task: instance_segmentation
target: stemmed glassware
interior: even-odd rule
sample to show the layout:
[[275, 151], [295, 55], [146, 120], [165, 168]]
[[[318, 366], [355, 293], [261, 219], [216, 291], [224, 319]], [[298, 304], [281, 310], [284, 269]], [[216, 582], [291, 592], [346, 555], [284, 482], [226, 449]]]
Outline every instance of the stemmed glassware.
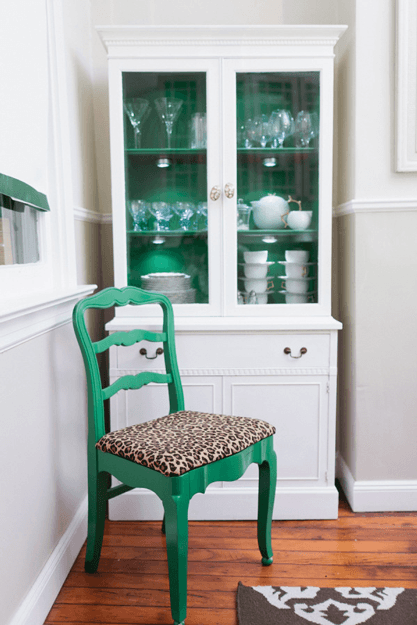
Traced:
[[295, 123], [295, 128], [296, 142], [299, 147], [308, 147], [311, 140], [312, 139], [317, 136], [319, 128], [319, 122], [317, 112], [310, 113], [302, 110], [297, 115]]
[[195, 209], [194, 205], [190, 202], [185, 202], [177, 201], [172, 206], [173, 211], [179, 216], [179, 229], [185, 231], [192, 229], [192, 225], [191, 220], [195, 213]]
[[193, 225], [195, 230], [207, 230], [208, 222], [208, 214], [207, 210], [208, 210], [207, 202], [199, 202], [195, 214], [193, 221]]
[[295, 127], [294, 120], [290, 112], [284, 109], [278, 109], [280, 110], [273, 111], [269, 119], [269, 132], [272, 142], [272, 147], [277, 148], [282, 148], [285, 139], [293, 134], [294, 134]]
[[260, 144], [262, 148], [265, 148], [267, 144], [270, 139], [270, 132], [269, 121], [267, 115], [263, 114], [254, 118], [253, 122], [254, 126], [254, 137], [256, 141]]
[[135, 148], [138, 149], [141, 147], [141, 123], [143, 120], [144, 116], [149, 110], [149, 101], [142, 98], [136, 97], [124, 100], [124, 108], [127, 115], [133, 127], [135, 135]]
[[155, 217], [155, 231], [165, 231], [169, 230], [169, 223], [173, 215], [172, 212], [171, 205], [165, 202], [160, 201], [156, 202], [152, 202], [150, 209], [151, 214]]
[[173, 129], [173, 126], [180, 112], [183, 102], [181, 99], [175, 98], [159, 98], [154, 101], [157, 112], [161, 120], [165, 125], [167, 136], [167, 148], [171, 149], [171, 137]]
[[150, 204], [143, 200], [131, 200], [128, 204], [128, 209], [132, 216], [134, 225], [133, 229], [135, 232], [147, 230], [149, 214]]

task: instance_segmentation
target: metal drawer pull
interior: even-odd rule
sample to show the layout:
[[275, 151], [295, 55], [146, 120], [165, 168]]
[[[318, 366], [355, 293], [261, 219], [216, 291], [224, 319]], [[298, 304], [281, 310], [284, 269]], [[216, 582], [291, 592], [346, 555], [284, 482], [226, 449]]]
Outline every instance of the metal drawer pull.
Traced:
[[300, 353], [299, 356], [293, 356], [291, 353], [291, 348], [287, 347], [285, 348], [284, 349], [284, 353], [291, 356], [291, 358], [297, 359], [302, 357], [303, 355], [307, 353], [307, 348], [303, 347], [300, 349]]
[[139, 353], [144, 356], [148, 359], [156, 359], [157, 357], [158, 356], [163, 354], [163, 348], [159, 347], [158, 347], [154, 356], [150, 357], [147, 354], [147, 349], [145, 348], [141, 348]]

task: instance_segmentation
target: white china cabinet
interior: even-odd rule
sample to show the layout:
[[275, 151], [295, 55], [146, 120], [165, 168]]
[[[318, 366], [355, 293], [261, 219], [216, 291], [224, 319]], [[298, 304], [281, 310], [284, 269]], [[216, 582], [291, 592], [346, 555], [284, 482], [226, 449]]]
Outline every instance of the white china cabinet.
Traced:
[[[115, 286], [133, 285], [166, 293], [174, 302], [178, 359], [188, 409], [262, 418], [276, 425], [275, 446], [278, 458], [278, 479], [274, 519], [337, 518], [338, 495], [334, 484], [337, 335], [341, 325], [331, 317], [331, 228], [334, 47], [345, 26], [141, 27], [102, 27], [97, 29], [108, 52], [109, 70], [112, 189]], [[238, 482], [211, 485], [204, 497], [196, 496], [190, 505], [190, 519], [257, 518], [257, 470], [254, 464]], [[166, 389], [152, 384], [137, 393], [119, 393], [111, 403], [111, 428], [119, 428], [167, 413]], [[141, 347], [114, 347], [110, 357], [110, 378], [143, 370], [162, 370], [163, 362], [155, 344], [146, 343]], [[135, 490], [110, 502], [110, 516], [115, 519], [146, 519], [162, 517], [162, 508], [153, 493]], [[123, 307], [106, 327], [111, 332], [138, 326], [159, 330], [161, 321], [157, 310], [138, 311]]]

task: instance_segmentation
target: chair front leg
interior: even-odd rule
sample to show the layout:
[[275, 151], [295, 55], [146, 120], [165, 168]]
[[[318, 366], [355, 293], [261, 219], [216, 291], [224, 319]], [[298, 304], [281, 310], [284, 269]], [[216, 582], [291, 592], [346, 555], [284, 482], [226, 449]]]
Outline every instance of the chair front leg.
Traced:
[[257, 533], [259, 549], [262, 555], [262, 564], [267, 566], [273, 563], [273, 554], [271, 540], [271, 527], [276, 485], [276, 454], [272, 449], [267, 458], [263, 463], [259, 465], [259, 481], [258, 504], [258, 512]]
[[96, 470], [91, 470], [88, 479], [88, 526], [87, 545], [85, 563], [85, 571], [89, 573], [96, 572], [99, 562], [102, 544], [104, 529], [107, 498], [107, 480], [108, 474], [104, 472], [97, 473]]
[[167, 553], [168, 561], [171, 610], [175, 625], [183, 625], [186, 616], [187, 600], [187, 569], [188, 547], [188, 513], [189, 501], [188, 497], [182, 495], [180, 496], [170, 496], [163, 500], [165, 516], [164, 515]]

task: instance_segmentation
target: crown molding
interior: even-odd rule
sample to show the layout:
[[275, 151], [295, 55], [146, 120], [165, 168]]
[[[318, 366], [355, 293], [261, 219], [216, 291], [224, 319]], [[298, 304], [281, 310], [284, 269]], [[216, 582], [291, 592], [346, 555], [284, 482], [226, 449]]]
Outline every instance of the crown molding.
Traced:
[[339, 205], [333, 209], [333, 216], [336, 218], [351, 214], [372, 213], [395, 212], [402, 212], [417, 211], [417, 198], [403, 199], [394, 198], [392, 199], [351, 200]]
[[112, 214], [110, 213], [104, 214], [97, 211], [93, 211], [82, 207], [74, 207], [73, 211], [75, 220], [84, 222], [88, 223], [99, 224], [107, 224], [112, 223]]

